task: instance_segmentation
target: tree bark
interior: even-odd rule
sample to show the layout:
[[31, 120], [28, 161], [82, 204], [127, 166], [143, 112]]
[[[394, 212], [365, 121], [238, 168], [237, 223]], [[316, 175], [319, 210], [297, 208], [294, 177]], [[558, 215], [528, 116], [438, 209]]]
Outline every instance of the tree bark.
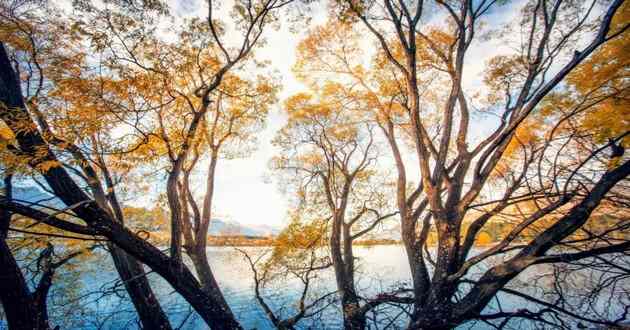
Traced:
[[117, 271], [134, 306], [144, 329], [155, 329], [168, 330], [172, 328], [167, 316], [164, 312], [151, 287], [141, 264], [123, 250], [111, 243], [108, 246]]
[[171, 238], [170, 247], [170, 254], [173, 259], [181, 263], [182, 235], [182, 207], [178, 193], [178, 188], [177, 181], [181, 170], [182, 162], [178, 160], [169, 174], [167, 181], [167, 198], [170, 211]]
[[343, 315], [344, 329], [349, 330], [361, 330], [365, 329], [366, 323], [365, 313], [363, 313], [360, 304], [359, 299], [356, 293], [354, 283], [354, 259], [352, 251], [352, 243], [350, 239], [350, 227], [345, 224], [342, 213], [346, 211], [344, 206], [343, 210], [337, 210], [333, 220], [332, 232], [330, 241], [331, 253], [337, 286], [340, 296]]

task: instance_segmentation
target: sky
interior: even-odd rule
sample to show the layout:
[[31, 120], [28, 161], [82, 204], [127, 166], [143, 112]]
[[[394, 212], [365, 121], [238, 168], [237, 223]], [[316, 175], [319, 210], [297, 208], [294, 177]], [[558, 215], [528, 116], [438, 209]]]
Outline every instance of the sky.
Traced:
[[[305, 86], [297, 80], [290, 69], [296, 60], [295, 47], [306, 35], [307, 29], [303, 29], [298, 33], [291, 32], [288, 24], [283, 24], [278, 31], [271, 29], [265, 32], [266, 44], [256, 50], [256, 58], [269, 60], [271, 69], [278, 72], [283, 88], [279, 95], [279, 102], [271, 109], [265, 129], [257, 136], [258, 144], [257, 148], [249, 157], [232, 160], [220, 160], [216, 174], [216, 182], [214, 198], [214, 217], [252, 225], [267, 225], [281, 227], [285, 224], [289, 197], [282, 194], [276, 181], [268, 166], [269, 161], [276, 152], [270, 142], [286, 121], [282, 106], [284, 99], [298, 92], [306, 90]], [[497, 41], [475, 42], [469, 50], [464, 73], [464, 88], [471, 94], [481, 87], [485, 63], [490, 57], [510, 51], [510, 47]], [[522, 1], [516, 1], [502, 7], [488, 15], [486, 19], [489, 24], [497, 27], [514, 19]], [[207, 4], [198, 0], [193, 1], [175, 2], [172, 6], [176, 15], [187, 16], [197, 15], [203, 17], [206, 13]], [[311, 26], [325, 24], [327, 11], [325, 3], [321, 2], [313, 7]], [[484, 135], [496, 126], [496, 120], [483, 118], [473, 126], [473, 134]], [[363, 43], [368, 47], [374, 44], [374, 38], [367, 32]], [[202, 196], [204, 184], [198, 184], [196, 193]], [[198, 183], [204, 183], [206, 178], [199, 178]], [[195, 12], [193, 8], [198, 8], [199, 12]]]

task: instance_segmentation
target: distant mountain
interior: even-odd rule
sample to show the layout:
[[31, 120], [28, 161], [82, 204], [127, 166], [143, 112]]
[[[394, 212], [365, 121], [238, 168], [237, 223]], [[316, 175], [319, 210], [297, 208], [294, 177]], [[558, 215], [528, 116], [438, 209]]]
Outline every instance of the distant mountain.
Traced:
[[209, 235], [218, 236], [234, 235], [253, 236], [261, 236], [265, 237], [270, 236], [275, 236], [280, 233], [281, 229], [271, 226], [263, 224], [244, 224], [234, 221], [219, 219], [212, 219], [210, 223]]

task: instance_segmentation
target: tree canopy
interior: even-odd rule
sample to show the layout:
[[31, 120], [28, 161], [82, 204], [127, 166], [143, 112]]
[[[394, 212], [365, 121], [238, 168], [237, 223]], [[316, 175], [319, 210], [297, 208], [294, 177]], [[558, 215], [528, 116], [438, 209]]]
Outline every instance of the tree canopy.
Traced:
[[[289, 0], [243, 0], [180, 3], [155, 0], [61, 1], [8, 0], [0, 4], [0, 165], [3, 188], [0, 198], [0, 296], [7, 325], [12, 329], [45, 329], [74, 325], [68, 316], [83, 298], [71, 283], [81, 278], [82, 268], [110, 259], [119, 282], [112, 289], [131, 301], [141, 329], [182, 328], [193, 314], [211, 329], [243, 329], [245, 324], [232, 305], [232, 294], [221, 285], [209, 246], [216, 210], [219, 179], [231, 175], [223, 166], [235, 158], [248, 160], [257, 149], [271, 150], [267, 169], [287, 202], [286, 226], [257, 251], [236, 247], [252, 276], [251, 294], [269, 323], [279, 329], [309, 328], [318, 320], [338, 318], [337, 326], [347, 329], [385, 328], [450, 329], [467, 324], [518, 328], [526, 319], [532, 327], [574, 328], [588, 325], [619, 326], [628, 323], [630, 196], [628, 190], [630, 131], [630, 4], [624, 0], [534, 0], [512, 1], [482, 0], [331, 0], [326, 2]], [[370, 269], [359, 245], [388, 241], [399, 243], [409, 271], [408, 282], [368, 291], [360, 283]], [[273, 33], [291, 34], [296, 62], [279, 64], [261, 55]], [[299, 289], [292, 309], [277, 308], [268, 291], [295, 281]], [[184, 319], [171, 313], [154, 275], [181, 297], [191, 312]], [[528, 272], [550, 266], [551, 289], [532, 290], [522, 280]], [[569, 294], [566, 282], [588, 270], [589, 285]], [[67, 307], [55, 312], [49, 305], [51, 288], [59, 288]], [[513, 296], [528, 304], [522, 308], [502, 307], [504, 296]], [[251, 208], [251, 201], [241, 196], [239, 206]], [[262, 138], [271, 125], [273, 139]], [[321, 283], [332, 283], [333, 291], [322, 289]]]

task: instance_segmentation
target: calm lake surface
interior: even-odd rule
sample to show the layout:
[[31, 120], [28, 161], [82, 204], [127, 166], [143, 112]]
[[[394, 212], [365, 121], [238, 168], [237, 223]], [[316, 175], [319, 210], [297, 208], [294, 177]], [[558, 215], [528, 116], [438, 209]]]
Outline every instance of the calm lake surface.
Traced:
[[[73, 291], [71, 299], [61, 283], [53, 292], [50, 299], [53, 324], [61, 324], [61, 328], [102, 329], [137, 329], [138, 325], [133, 309], [107, 255], [103, 254], [96, 263], [86, 263], [79, 278], [66, 282]], [[253, 275], [242, 254], [231, 247], [210, 247], [208, 251], [210, 262], [222, 290], [237, 317], [246, 329], [274, 329], [254, 298]], [[388, 246], [360, 247], [356, 248], [358, 270], [357, 285], [363, 296], [368, 297], [400, 287], [409, 287], [409, 269], [403, 248], [397, 244]], [[207, 329], [204, 324], [179, 295], [155, 274], [149, 274], [150, 280], [174, 326], [183, 329]], [[288, 317], [293, 311], [302, 287], [298, 280], [289, 279], [273, 285], [263, 292], [268, 302], [281, 316]], [[520, 276], [517, 282], [526, 285], [525, 290], [544, 299], [545, 290], [553, 288], [553, 282], [541, 275], [552, 273], [554, 269], [549, 266], [536, 266]], [[332, 304], [320, 316], [300, 323], [301, 329], [339, 329], [340, 312], [336, 304]], [[392, 329], [402, 328], [407, 321], [401, 308], [390, 307], [377, 314], [381, 329], [392, 319], [397, 319], [387, 326]], [[312, 295], [316, 296], [336, 290], [333, 275], [331, 270], [322, 273], [313, 286]], [[487, 309], [495, 312], [498, 305], [506, 311], [527, 307], [527, 303], [519, 298], [503, 295]], [[577, 290], [586, 289], [598, 274], [581, 274], [579, 272], [568, 277], [564, 284]], [[601, 303], [599, 307], [612, 315], [621, 311], [623, 304], [614, 302], [615, 292], [610, 292], [606, 303]], [[468, 323], [459, 329], [490, 329], [486, 323]], [[267, 248], [251, 247], [243, 249], [252, 255], [259, 254]], [[521, 323], [517, 328], [528, 328], [528, 323]], [[625, 293], [629, 289], [630, 283], [625, 283]], [[485, 265], [477, 269], [477, 273], [483, 270]]]

